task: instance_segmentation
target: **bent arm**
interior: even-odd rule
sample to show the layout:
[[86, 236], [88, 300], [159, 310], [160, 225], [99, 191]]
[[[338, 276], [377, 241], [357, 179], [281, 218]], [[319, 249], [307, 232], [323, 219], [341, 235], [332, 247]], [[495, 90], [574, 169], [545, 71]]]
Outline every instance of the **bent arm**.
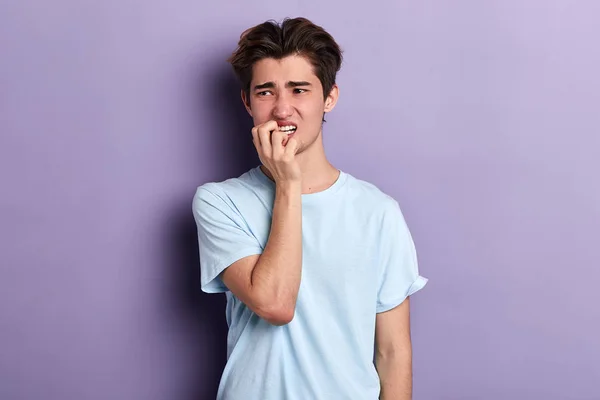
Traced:
[[225, 269], [222, 275], [222, 280], [229, 289], [235, 295], [260, 317], [275, 325], [282, 325], [288, 323], [293, 319], [301, 278], [302, 250], [302, 217], [301, 186], [298, 181], [276, 185], [276, 189], [270, 233], [267, 243], [263, 252], [260, 256], [251, 256], [240, 260]]

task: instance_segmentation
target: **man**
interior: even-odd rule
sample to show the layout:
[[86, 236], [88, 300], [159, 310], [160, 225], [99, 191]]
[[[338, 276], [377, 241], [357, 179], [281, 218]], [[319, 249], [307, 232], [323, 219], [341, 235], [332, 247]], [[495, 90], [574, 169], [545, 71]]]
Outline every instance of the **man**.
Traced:
[[412, 398], [412, 357], [409, 321], [409, 296], [423, 287], [427, 280], [419, 275], [413, 241], [397, 202], [374, 186], [337, 169], [327, 160], [323, 146], [322, 129], [325, 114], [333, 109], [339, 96], [335, 78], [342, 61], [341, 49], [328, 33], [305, 18], [285, 19], [282, 25], [267, 21], [244, 32], [230, 61], [242, 85], [241, 98], [255, 125], [251, 134], [262, 165], [253, 168], [237, 178], [207, 183], [198, 188], [193, 201], [193, 211], [198, 230], [202, 290], [209, 293], [225, 292], [227, 297], [228, 354], [217, 397], [226, 400], [313, 400], [370, 399], [403, 400]]

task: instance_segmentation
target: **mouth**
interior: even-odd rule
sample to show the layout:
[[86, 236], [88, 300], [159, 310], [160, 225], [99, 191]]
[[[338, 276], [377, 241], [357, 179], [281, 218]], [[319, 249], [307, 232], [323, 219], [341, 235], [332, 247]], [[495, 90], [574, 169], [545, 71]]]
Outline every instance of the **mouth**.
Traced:
[[295, 124], [285, 121], [287, 122], [284, 122], [278, 123], [279, 130], [282, 132], [287, 133], [285, 134], [290, 135], [292, 134], [296, 131], [297, 127]]

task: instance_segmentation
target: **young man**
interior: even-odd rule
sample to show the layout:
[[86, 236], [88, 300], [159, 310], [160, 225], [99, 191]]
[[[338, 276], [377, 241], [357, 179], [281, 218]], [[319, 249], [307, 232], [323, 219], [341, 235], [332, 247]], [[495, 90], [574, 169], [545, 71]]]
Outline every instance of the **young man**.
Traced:
[[428, 280], [419, 275], [413, 241], [397, 202], [374, 186], [335, 168], [325, 157], [322, 135], [323, 115], [332, 110], [338, 98], [338, 88], [334, 80], [342, 62], [341, 49], [326, 31], [303, 18], [285, 19], [281, 26], [268, 21], [244, 32], [230, 61], [242, 84], [241, 98], [256, 125], [250, 133], [262, 164], [237, 177], [221, 182], [206, 183], [198, 188], [193, 201], [193, 211], [198, 230], [202, 290], [209, 293], [225, 292], [227, 297], [226, 317], [229, 326], [227, 362], [218, 392], [218, 400], [348, 400], [406, 400], [412, 397], [412, 370], [409, 316], [409, 296], [422, 288]]

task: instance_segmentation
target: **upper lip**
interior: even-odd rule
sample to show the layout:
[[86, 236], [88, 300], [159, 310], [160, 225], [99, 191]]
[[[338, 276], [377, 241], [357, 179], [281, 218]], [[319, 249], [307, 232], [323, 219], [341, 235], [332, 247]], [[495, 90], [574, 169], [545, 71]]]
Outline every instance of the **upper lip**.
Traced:
[[293, 126], [297, 128], [297, 125], [294, 123], [290, 121], [279, 121], [279, 120], [277, 121], [278, 127], [291, 126]]

